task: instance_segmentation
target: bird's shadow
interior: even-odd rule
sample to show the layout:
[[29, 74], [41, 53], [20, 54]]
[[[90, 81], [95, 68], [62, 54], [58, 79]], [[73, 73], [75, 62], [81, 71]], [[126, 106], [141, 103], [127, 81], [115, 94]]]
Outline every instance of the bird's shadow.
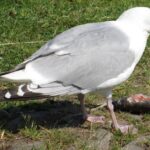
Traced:
[[[57, 101], [55, 100], [47, 100], [43, 102], [34, 102], [16, 106], [11, 106], [0, 110], [0, 123], [1, 129], [4, 129], [9, 131], [13, 133], [17, 133], [20, 129], [22, 129], [26, 127], [31, 127], [34, 123], [37, 127], [41, 126], [45, 128], [55, 128], [72, 127], [76, 127], [82, 125], [85, 121], [83, 118], [80, 106], [78, 103], [74, 103], [70, 101], [66, 100]], [[90, 105], [85, 107], [90, 107], [92, 108], [96, 106]]]

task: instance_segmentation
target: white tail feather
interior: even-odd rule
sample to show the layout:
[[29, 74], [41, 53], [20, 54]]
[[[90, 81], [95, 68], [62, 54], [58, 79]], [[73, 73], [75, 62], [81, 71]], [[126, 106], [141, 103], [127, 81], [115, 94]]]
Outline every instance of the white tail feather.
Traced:
[[29, 79], [27, 75], [24, 70], [21, 70], [13, 72], [0, 76], [3, 78], [7, 80], [21, 81], [28, 81]]

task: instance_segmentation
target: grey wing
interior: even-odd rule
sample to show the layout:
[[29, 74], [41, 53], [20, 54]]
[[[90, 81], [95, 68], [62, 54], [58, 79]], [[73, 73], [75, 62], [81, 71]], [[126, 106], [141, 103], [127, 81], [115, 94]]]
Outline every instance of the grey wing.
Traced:
[[[30, 57], [22, 63], [16, 66], [16, 69], [15, 67], [14, 71], [20, 69], [24, 68], [26, 64], [40, 57], [41, 57], [53, 54], [54, 53], [63, 49], [64, 49], [72, 44], [77, 37], [83, 33], [87, 32], [91, 30], [94, 30], [104, 28], [106, 24], [109, 24], [106, 22], [104, 23], [92, 23], [81, 25], [76, 26], [70, 29], [65, 31], [62, 33], [58, 35], [53, 39], [49, 41], [45, 44], [37, 51]], [[68, 52], [69, 54], [69, 51]]]
[[[116, 77], [130, 67], [134, 60], [134, 55], [129, 49], [129, 42], [127, 37], [119, 30], [115, 27], [109, 24], [105, 24], [105, 26], [97, 28], [92, 28], [89, 30], [81, 33], [74, 37], [73, 42], [71, 42], [66, 46], [61, 48], [60, 51], [65, 51], [69, 53], [65, 55], [59, 55], [56, 53], [51, 54], [53, 55], [48, 55], [34, 60], [26, 65], [26, 70], [28, 70], [28, 67], [33, 68], [33, 72], [34, 71], [44, 78], [43, 84], [55, 83], [53, 82], [61, 83], [64, 87], [71, 86], [76, 87], [79, 89], [87, 89], [91, 90], [95, 89], [102, 83], [108, 80]], [[66, 33], [65, 37], [70, 38], [69, 34]], [[42, 84], [41, 80], [39, 84]]]
[[[107, 24], [109, 23], [107, 22], [103, 23], [92, 23], [81, 25], [76, 26], [70, 29], [65, 31], [62, 33], [58, 35], [53, 39], [49, 41], [43, 46], [35, 53], [30, 57], [31, 60], [38, 57], [49, 55], [53, 53], [66, 48], [72, 44], [76, 39], [76, 38], [82, 34], [83, 34], [90, 31], [91, 29], [91, 31], [100, 29], [104, 27], [105, 27], [106, 23]], [[68, 53], [70, 50], [72, 49], [68, 50]]]

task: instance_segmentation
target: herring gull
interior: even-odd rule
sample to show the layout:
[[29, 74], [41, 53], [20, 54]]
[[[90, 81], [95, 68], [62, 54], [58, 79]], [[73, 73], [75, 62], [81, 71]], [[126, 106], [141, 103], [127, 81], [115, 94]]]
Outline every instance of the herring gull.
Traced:
[[119, 84], [128, 79], [134, 70], [144, 51], [150, 30], [150, 8], [142, 7], [135, 7], [126, 11], [116, 20], [97, 23], [90, 23], [76, 26], [58, 35], [49, 41], [30, 57], [11, 71], [4, 73], [0, 76], [2, 80], [11, 80], [25, 82], [17, 88], [16, 92], [10, 90], [5, 93], [5, 98], [10, 99], [16, 97], [27, 97], [41, 95], [48, 95], [50, 96], [78, 94], [84, 116], [88, 120], [92, 122], [104, 122], [104, 116], [91, 116], [86, 113], [84, 102], [84, 95], [90, 92], [98, 91], [107, 98], [107, 105], [111, 115], [113, 126], [116, 130], [119, 130], [124, 133], [128, 133], [129, 125], [120, 125], [117, 121], [112, 103], [112, 89]]

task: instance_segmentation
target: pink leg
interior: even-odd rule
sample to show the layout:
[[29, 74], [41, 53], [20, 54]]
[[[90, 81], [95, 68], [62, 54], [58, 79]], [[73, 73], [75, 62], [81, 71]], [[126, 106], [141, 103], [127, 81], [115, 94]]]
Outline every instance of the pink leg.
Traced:
[[119, 125], [117, 120], [116, 117], [116, 116], [114, 112], [114, 107], [112, 103], [112, 98], [108, 98], [107, 105], [111, 115], [113, 125], [116, 130], [120, 130], [122, 133], [126, 134], [130, 131], [129, 130], [133, 128], [133, 126], [131, 125]]
[[83, 94], [79, 94], [78, 97], [79, 100], [81, 105], [81, 109], [83, 113], [83, 118], [90, 122], [95, 123], [104, 123], [104, 121], [105, 117], [103, 116], [95, 116], [87, 114], [85, 107], [84, 100], [84, 95]]

